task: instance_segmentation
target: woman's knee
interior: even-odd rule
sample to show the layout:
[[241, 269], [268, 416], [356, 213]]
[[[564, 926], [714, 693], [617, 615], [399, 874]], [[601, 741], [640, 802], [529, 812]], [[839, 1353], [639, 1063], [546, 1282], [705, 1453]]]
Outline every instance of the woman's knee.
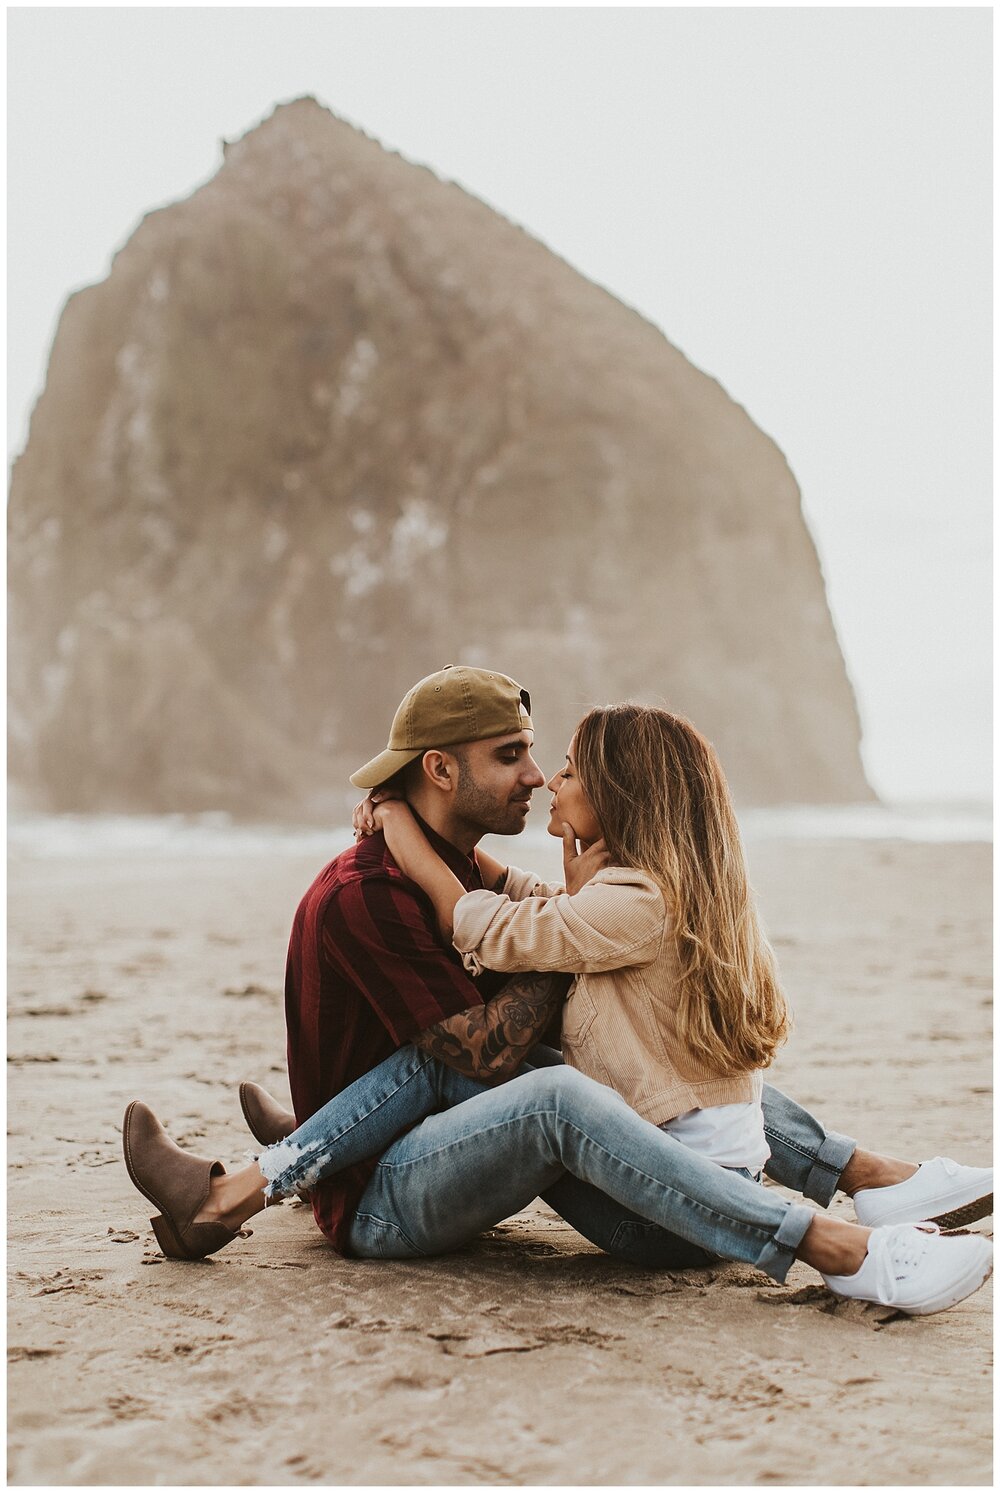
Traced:
[[540, 1068], [524, 1076], [524, 1083], [530, 1084], [539, 1101], [556, 1108], [570, 1108], [616, 1101], [617, 1097], [612, 1090], [567, 1065]]

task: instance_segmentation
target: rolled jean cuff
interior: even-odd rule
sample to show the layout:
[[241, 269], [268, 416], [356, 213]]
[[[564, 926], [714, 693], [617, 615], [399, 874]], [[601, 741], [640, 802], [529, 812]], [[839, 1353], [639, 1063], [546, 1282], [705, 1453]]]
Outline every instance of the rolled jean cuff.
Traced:
[[816, 1216], [815, 1212], [801, 1204], [793, 1203], [789, 1207], [778, 1229], [765, 1246], [755, 1263], [758, 1268], [765, 1272], [779, 1283], [783, 1283], [804, 1235]]
[[835, 1132], [827, 1131], [817, 1151], [803, 1189], [803, 1196], [825, 1208], [832, 1200], [838, 1188], [841, 1175], [856, 1150], [857, 1141]]

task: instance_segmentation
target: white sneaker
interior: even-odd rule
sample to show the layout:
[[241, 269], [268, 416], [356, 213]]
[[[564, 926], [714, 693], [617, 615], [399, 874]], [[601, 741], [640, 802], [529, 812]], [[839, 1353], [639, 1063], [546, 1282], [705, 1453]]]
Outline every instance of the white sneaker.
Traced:
[[921, 1164], [913, 1176], [893, 1186], [860, 1190], [853, 1196], [856, 1218], [861, 1225], [871, 1227], [908, 1222], [932, 1221], [944, 1228], [958, 1228], [990, 1215], [993, 1210], [993, 1169], [966, 1167], [946, 1158], [939, 1157]]
[[955, 1237], [942, 1236], [935, 1225], [899, 1225], [879, 1227], [870, 1234], [866, 1257], [857, 1273], [849, 1276], [822, 1275], [827, 1287], [839, 1296], [882, 1304], [913, 1315], [930, 1314], [951, 1307], [979, 1288], [992, 1272], [992, 1244], [981, 1236], [973, 1234]]

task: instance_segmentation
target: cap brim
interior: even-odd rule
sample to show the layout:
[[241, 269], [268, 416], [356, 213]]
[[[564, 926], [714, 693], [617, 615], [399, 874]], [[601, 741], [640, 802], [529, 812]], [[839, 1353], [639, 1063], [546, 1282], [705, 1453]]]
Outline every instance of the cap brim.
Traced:
[[387, 749], [350, 776], [349, 781], [356, 787], [368, 789], [380, 786], [401, 769], [421, 755], [425, 748], [410, 750], [395, 750]]

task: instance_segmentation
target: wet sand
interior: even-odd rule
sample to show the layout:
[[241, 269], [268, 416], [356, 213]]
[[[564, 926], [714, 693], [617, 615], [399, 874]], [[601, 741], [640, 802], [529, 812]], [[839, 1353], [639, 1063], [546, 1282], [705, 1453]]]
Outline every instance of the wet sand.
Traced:
[[[9, 1079], [9, 1478], [15, 1485], [436, 1484], [989, 1484], [991, 1476], [990, 1285], [950, 1313], [914, 1320], [831, 1298], [806, 1266], [795, 1266], [784, 1288], [746, 1267], [650, 1275], [605, 1258], [539, 1204], [451, 1257], [412, 1264], [339, 1260], [298, 1203], [269, 1210], [250, 1240], [194, 1266], [163, 1260], [120, 1159], [121, 1112], [133, 1096], [151, 1103], [180, 1142], [237, 1164], [249, 1141], [238, 1110], [237, 1081], [252, 1076], [285, 1095], [281, 982], [287, 931], [298, 900], [324, 856], [258, 852], [242, 859], [139, 852], [44, 858], [16, 849], [11, 865]], [[795, 1008], [797, 1027], [773, 1077], [837, 1128], [910, 1159], [942, 1153], [984, 1165], [991, 1158], [991, 850], [986, 844], [751, 843], [752, 874]]]

